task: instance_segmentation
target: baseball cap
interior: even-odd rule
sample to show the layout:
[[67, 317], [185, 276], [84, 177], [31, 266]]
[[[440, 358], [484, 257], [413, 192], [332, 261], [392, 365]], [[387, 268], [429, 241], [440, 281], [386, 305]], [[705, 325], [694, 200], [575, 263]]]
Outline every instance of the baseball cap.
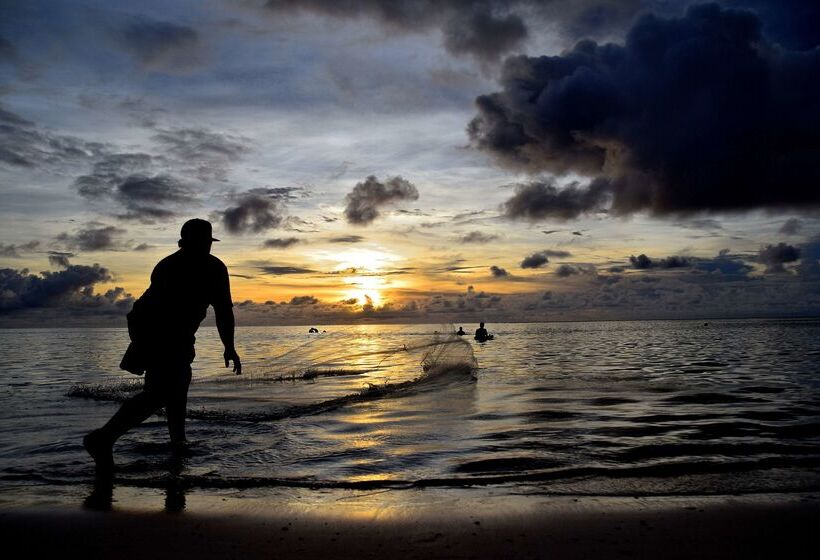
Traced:
[[189, 241], [202, 241], [204, 240], [217, 241], [221, 240], [212, 237], [212, 226], [210, 222], [202, 219], [191, 219], [184, 223], [181, 229], [180, 235], [182, 240]]

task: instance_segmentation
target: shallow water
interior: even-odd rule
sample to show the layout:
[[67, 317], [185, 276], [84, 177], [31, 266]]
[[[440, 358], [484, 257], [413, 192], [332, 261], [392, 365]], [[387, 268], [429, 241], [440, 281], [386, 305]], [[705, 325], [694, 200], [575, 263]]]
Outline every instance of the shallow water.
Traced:
[[[171, 478], [188, 487], [217, 489], [283, 487], [375, 488], [485, 485], [503, 487], [506, 492], [630, 495], [804, 491], [820, 489], [820, 320], [741, 320], [735, 321], [653, 321], [490, 325], [497, 338], [485, 344], [434, 335], [439, 325], [326, 327], [327, 333], [308, 336], [306, 327], [259, 327], [238, 329], [237, 338], [246, 373], [235, 377], [221, 364], [221, 348], [215, 328], [201, 328], [189, 403], [189, 451], [182, 461], [170, 459], [163, 417], [156, 416], [121, 439], [116, 448], [119, 485], [160, 488]], [[83, 434], [107, 421], [120, 400], [138, 391], [140, 378], [115, 369], [127, 341], [127, 331], [114, 329], [0, 330], [0, 479], [5, 487], [59, 488], [91, 481], [94, 468], [79, 444]]]

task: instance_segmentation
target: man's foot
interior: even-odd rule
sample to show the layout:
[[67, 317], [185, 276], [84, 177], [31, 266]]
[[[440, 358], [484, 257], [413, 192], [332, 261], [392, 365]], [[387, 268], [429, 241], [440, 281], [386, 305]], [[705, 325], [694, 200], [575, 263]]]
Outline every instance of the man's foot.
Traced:
[[85, 449], [94, 460], [98, 473], [110, 473], [114, 471], [113, 452], [113, 445], [99, 430], [95, 430], [83, 437], [83, 444]]

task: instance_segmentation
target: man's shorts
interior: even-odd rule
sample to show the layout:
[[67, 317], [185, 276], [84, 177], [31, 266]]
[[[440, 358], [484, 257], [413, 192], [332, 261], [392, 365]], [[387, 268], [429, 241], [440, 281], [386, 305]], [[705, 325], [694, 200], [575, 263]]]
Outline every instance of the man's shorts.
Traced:
[[165, 349], [152, 353], [150, 363], [145, 374], [145, 391], [156, 394], [164, 400], [168, 398], [185, 398], [192, 376], [191, 363], [194, 357], [194, 348], [189, 348], [179, 348], [172, 351]]

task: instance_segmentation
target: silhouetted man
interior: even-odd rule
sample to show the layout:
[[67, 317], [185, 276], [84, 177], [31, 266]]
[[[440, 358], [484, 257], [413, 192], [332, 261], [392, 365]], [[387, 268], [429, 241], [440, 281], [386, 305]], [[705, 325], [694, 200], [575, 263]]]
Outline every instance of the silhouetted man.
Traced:
[[136, 302], [128, 316], [129, 332], [132, 342], [123, 359], [122, 368], [135, 373], [145, 372], [145, 386], [142, 392], [125, 402], [118, 411], [103, 427], [88, 434], [83, 441], [85, 448], [94, 459], [98, 469], [109, 470], [113, 468], [112, 447], [119, 437], [145, 420], [160, 408], [165, 406], [170, 438], [175, 447], [185, 443], [185, 422], [187, 393], [191, 378], [191, 364], [194, 358], [195, 335], [209, 305], [213, 306], [219, 335], [225, 348], [224, 357], [226, 367], [233, 361], [233, 372], [241, 375], [241, 362], [234, 346], [234, 320], [227, 267], [210, 252], [213, 239], [211, 224], [205, 220], [193, 219], [182, 225], [178, 251], [160, 261], [152, 272], [150, 286]]
[[480, 328], [476, 329], [474, 338], [478, 341], [484, 341], [488, 340], [489, 336], [488, 332], [484, 326], [485, 324], [484, 322], [480, 322]]

